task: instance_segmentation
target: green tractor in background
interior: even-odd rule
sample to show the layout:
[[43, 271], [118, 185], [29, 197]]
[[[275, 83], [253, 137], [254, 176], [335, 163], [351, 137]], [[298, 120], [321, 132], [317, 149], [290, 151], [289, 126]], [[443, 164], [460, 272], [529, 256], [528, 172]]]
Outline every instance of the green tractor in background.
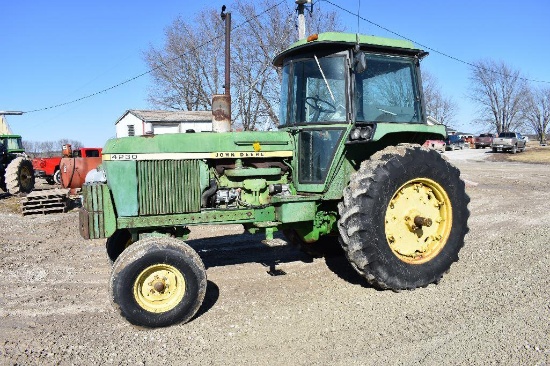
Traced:
[[35, 182], [34, 171], [32, 164], [25, 152], [22, 143], [22, 138], [18, 135], [0, 135], [0, 189], [14, 195], [22, 193], [29, 193], [33, 190]]
[[207, 285], [205, 268], [198, 254], [184, 241], [193, 225], [242, 224], [251, 234], [262, 230], [270, 240], [276, 230], [282, 230], [288, 240], [306, 248], [322, 241], [341, 246], [353, 267], [372, 286], [396, 291], [414, 289], [438, 282], [458, 258], [467, 230], [469, 200], [458, 169], [442, 158], [438, 152], [420, 147], [427, 140], [444, 139], [445, 126], [427, 124], [421, 84], [420, 60], [428, 54], [406, 41], [343, 33], [323, 33], [297, 42], [275, 57], [274, 65], [283, 69], [279, 131], [261, 132], [189, 133], [129, 137], [109, 140], [103, 150], [103, 164], [83, 188], [83, 207], [80, 213], [80, 230], [83, 238], [107, 238], [106, 251], [113, 263], [110, 285], [113, 300], [122, 315], [131, 323], [149, 327], [166, 326], [191, 319], [203, 301]]

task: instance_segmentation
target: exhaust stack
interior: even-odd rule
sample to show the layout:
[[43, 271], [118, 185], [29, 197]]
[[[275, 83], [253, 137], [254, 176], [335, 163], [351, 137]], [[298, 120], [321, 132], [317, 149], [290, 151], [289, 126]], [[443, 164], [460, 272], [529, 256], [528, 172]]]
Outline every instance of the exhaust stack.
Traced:
[[213, 128], [213, 132], [229, 132], [231, 129], [231, 106], [230, 83], [230, 43], [231, 21], [231, 12], [225, 13], [225, 4], [222, 8], [221, 17], [225, 22], [225, 81], [224, 85], [225, 93], [223, 94], [213, 95], [212, 100]]

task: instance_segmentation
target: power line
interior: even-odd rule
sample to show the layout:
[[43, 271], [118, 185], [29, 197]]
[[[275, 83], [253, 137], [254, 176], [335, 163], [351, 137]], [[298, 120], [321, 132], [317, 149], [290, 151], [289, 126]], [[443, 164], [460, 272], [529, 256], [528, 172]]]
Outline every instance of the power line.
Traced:
[[[336, 4], [329, 0], [317, 0], [315, 4], [324, 1], [341, 10], [362, 20], [401, 38], [417, 44], [425, 49], [429, 50], [453, 60], [475, 68], [507, 76], [506, 74], [490, 69], [485, 68], [463, 60], [433, 48], [402, 35], [366, 18], [360, 16], [359, 12], [355, 13]], [[68, 105], [103, 94], [111, 90], [115, 89], [131, 82], [166, 66], [166, 62], [161, 64], [142, 73], [109, 87], [85, 96], [73, 100], [58, 104], [23, 112], [24, 113], [33, 113], [57, 108]], [[252, 17], [246, 19], [242, 22], [231, 29], [235, 30], [245, 25], [255, 19], [260, 17], [285, 2], [286, 0], [281, 1], [259, 13]], [[225, 35], [221, 34], [197, 46], [192, 50], [197, 50], [218, 39]], [[542, 83], [546, 83], [550, 84], [550, 81], [530, 79], [522, 77], [517, 78], [529, 82]], [[167, 63], [172, 63], [185, 55], [181, 54], [167, 61]]]
[[[469, 66], [475, 68], [501, 75], [508, 76], [508, 75], [492, 69], [488, 69], [483, 67], [461, 59], [445, 53], [413, 40], [389, 29], [383, 26], [365, 18], [359, 15], [361, 14], [355, 13], [336, 4], [335, 4], [329, 0], [317, 0], [316, 4], [317, 3], [322, 1], [326, 2], [339, 9], [343, 11], [375, 26], [399, 37], [414, 43], [426, 49], [451, 59]], [[550, 84], [550, 81], [530, 79], [522, 77], [517, 78], [529, 82], [542, 83], [546, 83]]]
[[[142, 73], [117, 84], [96, 92], [73, 100], [46, 107], [36, 109], [23, 112], [24, 113], [33, 113], [53, 109], [74, 103], [97, 96], [124, 85], [166, 66], [167, 63], [171, 63], [183, 57], [184, 53], [170, 59], [166, 62], [161, 62], [161, 64]], [[280, 2], [251, 17], [246, 19], [242, 22], [231, 29], [233, 31], [245, 25], [255, 19], [260, 17], [280, 5], [287, 0], [281, 0]], [[214, 36], [214, 37], [192, 49], [191, 51], [197, 50], [220, 38], [224, 37], [224, 34]]]

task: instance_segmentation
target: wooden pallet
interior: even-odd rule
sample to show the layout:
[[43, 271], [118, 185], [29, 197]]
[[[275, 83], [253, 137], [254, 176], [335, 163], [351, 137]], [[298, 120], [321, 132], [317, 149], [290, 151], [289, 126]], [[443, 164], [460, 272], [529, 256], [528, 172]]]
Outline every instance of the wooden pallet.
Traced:
[[22, 215], [38, 214], [61, 213], [67, 212], [69, 200], [69, 189], [51, 189], [49, 190], [33, 191], [21, 200]]

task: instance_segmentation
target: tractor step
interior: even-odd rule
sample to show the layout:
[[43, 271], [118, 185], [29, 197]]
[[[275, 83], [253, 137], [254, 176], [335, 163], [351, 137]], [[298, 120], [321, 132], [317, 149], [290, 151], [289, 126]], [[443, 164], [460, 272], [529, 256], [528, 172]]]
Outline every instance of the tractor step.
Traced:
[[68, 211], [69, 203], [69, 189], [51, 189], [49, 190], [33, 191], [21, 200], [22, 215], [38, 214], [63, 213]]

